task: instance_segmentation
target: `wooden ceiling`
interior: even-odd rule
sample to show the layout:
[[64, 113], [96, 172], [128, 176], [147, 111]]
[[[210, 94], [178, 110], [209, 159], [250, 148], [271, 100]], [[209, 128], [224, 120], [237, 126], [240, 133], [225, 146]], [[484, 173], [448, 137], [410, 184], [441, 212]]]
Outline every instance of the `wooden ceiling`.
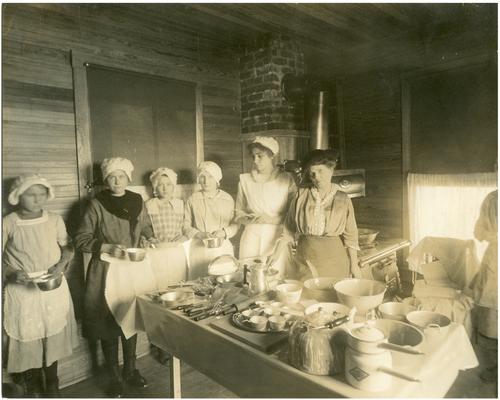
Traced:
[[472, 48], [485, 48], [496, 51], [497, 45], [497, 4], [419, 3], [412, 4], [386, 3], [225, 3], [137, 3], [109, 4], [86, 4], [87, 12], [98, 14], [104, 8], [121, 11], [114, 14], [119, 23], [119, 15], [126, 15], [145, 22], [148, 30], [171, 32], [175, 29], [193, 36], [193, 44], [201, 53], [208, 52], [212, 55], [222, 52], [238, 55], [245, 47], [258, 43], [259, 38], [267, 34], [283, 34], [301, 41], [306, 58], [306, 65], [319, 71], [348, 70], [355, 68], [372, 69], [377, 66], [406, 68], [419, 62], [421, 57], [432, 55], [432, 51], [442, 52], [443, 47], [456, 52], [450, 41]]
[[[411, 4], [385, 3], [269, 3], [251, 4], [247, 3], [157, 4], [129, 4], [120, 6], [138, 9], [165, 23], [178, 25], [185, 30], [196, 32], [204, 43], [209, 46], [211, 51], [237, 51], [254, 42], [264, 34], [280, 33], [296, 38], [302, 43], [307, 60], [314, 64], [326, 64], [328, 68], [345, 65], [347, 59], [359, 64], [362, 54], [372, 58], [372, 63], [366, 62], [367, 66], [377, 62], [378, 54], [387, 54], [387, 46], [395, 46], [396, 55], [411, 46], [416, 53], [428, 50], [429, 45], [443, 37], [462, 38], [464, 34], [473, 37], [472, 47], [476, 42], [497, 49], [497, 4], [444, 4], [422, 3]], [[392, 62], [397, 62], [397, 57]]]

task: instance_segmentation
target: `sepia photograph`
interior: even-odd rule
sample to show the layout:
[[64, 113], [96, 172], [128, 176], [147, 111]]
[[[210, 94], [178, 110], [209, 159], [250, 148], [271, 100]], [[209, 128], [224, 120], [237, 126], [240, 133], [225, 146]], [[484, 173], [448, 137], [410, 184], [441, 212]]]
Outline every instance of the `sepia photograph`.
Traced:
[[2, 1], [2, 191], [2, 398], [498, 398], [498, 2], [437, 3], [313, 2], [16, 2]]

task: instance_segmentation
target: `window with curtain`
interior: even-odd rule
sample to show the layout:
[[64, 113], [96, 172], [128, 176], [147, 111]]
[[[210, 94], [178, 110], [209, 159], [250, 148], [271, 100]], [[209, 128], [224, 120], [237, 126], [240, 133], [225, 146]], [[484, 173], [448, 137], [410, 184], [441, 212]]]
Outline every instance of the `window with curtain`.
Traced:
[[497, 173], [456, 174], [417, 174], [409, 173], [408, 178], [408, 194], [410, 239], [414, 246], [427, 236], [445, 237], [466, 240], [472, 239], [476, 241], [477, 254], [480, 260], [487, 245], [474, 239], [474, 226], [479, 216], [481, 205], [487, 194], [491, 192], [497, 188]]

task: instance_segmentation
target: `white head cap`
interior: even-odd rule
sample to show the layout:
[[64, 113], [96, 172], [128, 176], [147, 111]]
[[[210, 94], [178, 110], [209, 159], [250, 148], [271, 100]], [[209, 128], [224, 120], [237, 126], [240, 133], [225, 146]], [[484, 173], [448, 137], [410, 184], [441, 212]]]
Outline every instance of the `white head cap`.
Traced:
[[158, 181], [161, 176], [165, 176], [169, 178], [175, 186], [177, 183], [177, 175], [172, 169], [164, 167], [161, 167], [152, 172], [149, 178], [154, 190], [156, 188]]
[[121, 170], [125, 172], [130, 181], [132, 181], [132, 172], [135, 168], [129, 159], [118, 157], [114, 157], [112, 158], [108, 158], [104, 159], [101, 165], [101, 169], [104, 182], [108, 176], [113, 172], [117, 170]]
[[219, 183], [222, 178], [222, 173], [221, 169], [215, 162], [209, 161], [203, 161], [205, 162], [201, 162], [198, 166], [198, 175], [202, 174], [203, 173], [207, 173], [210, 175]]
[[37, 174], [24, 174], [17, 177], [14, 182], [11, 188], [11, 191], [8, 197], [8, 202], [12, 205], [17, 205], [19, 202], [19, 197], [29, 188], [34, 185], [42, 185], [48, 189], [48, 200], [51, 200], [55, 198], [53, 187], [51, 185], [46, 179], [41, 176]]
[[258, 143], [268, 149], [275, 155], [279, 152], [279, 145], [277, 141], [273, 138], [272, 137], [256, 136], [252, 143]]

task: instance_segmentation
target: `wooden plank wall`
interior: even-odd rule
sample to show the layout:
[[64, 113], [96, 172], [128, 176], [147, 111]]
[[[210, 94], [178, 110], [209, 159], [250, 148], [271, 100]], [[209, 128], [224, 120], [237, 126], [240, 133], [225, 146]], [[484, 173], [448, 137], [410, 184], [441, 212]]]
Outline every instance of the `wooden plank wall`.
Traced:
[[239, 83], [236, 57], [221, 52], [214, 55], [212, 39], [205, 40], [186, 30], [179, 32], [174, 24], [163, 23], [159, 25], [127, 7], [90, 5], [11, 5], [3, 5], [3, 101], [4, 178], [8, 179], [20, 173], [37, 170], [54, 183], [58, 199], [48, 207], [67, 216], [72, 205], [77, 199], [77, 181], [72, 72], [70, 62], [70, 50], [89, 52], [122, 61], [125, 70], [128, 64], [141, 65], [148, 71], [148, 65], [162, 64], [174, 70], [182, 70], [182, 74], [202, 83], [204, 140], [205, 158], [221, 162], [225, 173], [224, 185], [227, 190], [234, 193], [241, 164], [239, 145], [240, 122], [237, 107], [239, 103]]
[[366, 197], [353, 199], [354, 206], [358, 225], [379, 230], [383, 236], [394, 237], [402, 237], [402, 197], [401, 110], [400, 79], [399, 74], [390, 71], [385, 73], [369, 73], [353, 76], [342, 80], [346, 150], [346, 168], [364, 168], [366, 172]]

